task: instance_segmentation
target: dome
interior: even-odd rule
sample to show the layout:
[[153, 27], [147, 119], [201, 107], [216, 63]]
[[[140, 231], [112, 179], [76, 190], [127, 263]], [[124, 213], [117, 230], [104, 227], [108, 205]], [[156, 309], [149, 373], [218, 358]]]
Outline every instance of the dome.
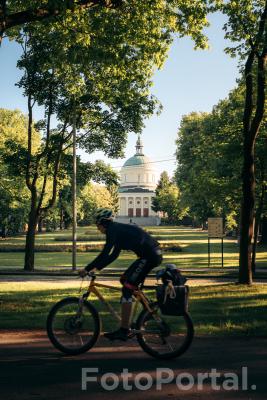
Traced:
[[130, 158], [124, 163], [123, 167], [137, 166], [141, 166], [145, 164], [149, 164], [151, 163], [150, 158], [144, 155], [136, 154]]
[[139, 136], [136, 145], [136, 153], [126, 161], [121, 169], [121, 180], [119, 192], [125, 192], [127, 191], [132, 192], [133, 190], [136, 192], [152, 192], [155, 190], [157, 182], [157, 172], [155, 168], [155, 164], [151, 161], [149, 157], [145, 156], [143, 152], [143, 145], [141, 140]]

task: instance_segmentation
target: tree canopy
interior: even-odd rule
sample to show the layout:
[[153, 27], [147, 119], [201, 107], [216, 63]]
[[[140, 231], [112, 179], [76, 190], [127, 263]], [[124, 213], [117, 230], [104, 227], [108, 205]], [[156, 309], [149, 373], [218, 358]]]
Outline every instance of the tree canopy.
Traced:
[[[178, 133], [177, 146], [177, 161], [176, 180], [182, 192], [182, 201], [190, 207], [189, 215], [201, 223], [205, 223], [208, 217], [217, 216], [224, 217], [227, 230], [240, 229], [240, 207], [242, 187], [241, 175], [242, 171], [242, 119], [244, 90], [244, 84], [240, 83], [238, 87], [231, 92], [227, 98], [219, 102], [213, 109], [211, 113], [192, 113], [183, 117]], [[261, 176], [266, 174], [266, 152], [266, 142], [267, 132], [265, 123], [261, 129], [260, 139], [256, 145], [256, 178], [258, 183], [256, 193], [256, 207], [260, 202], [263, 181]]]

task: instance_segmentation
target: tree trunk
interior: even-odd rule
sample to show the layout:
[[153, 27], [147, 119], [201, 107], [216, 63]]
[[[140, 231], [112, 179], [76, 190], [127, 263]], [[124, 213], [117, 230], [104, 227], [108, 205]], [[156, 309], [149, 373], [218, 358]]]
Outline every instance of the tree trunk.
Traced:
[[262, 224], [261, 239], [260, 244], [263, 245], [267, 245], [267, 217], [263, 217], [262, 222]]
[[40, 216], [38, 220], [38, 233], [42, 233], [43, 229], [43, 217]]
[[[243, 119], [243, 124], [244, 144], [243, 151], [244, 157], [242, 173], [242, 194], [241, 217], [240, 246], [239, 271], [239, 283], [248, 284], [252, 284], [252, 250], [251, 245], [253, 233], [253, 226], [255, 199], [255, 170], [254, 155], [255, 143], [264, 115], [265, 108], [266, 72], [267, 49], [265, 40], [266, 32], [267, 10], [267, 1], [266, 1], [264, 10], [260, 18], [259, 26], [255, 42], [252, 46], [245, 65], [245, 74], [246, 92]], [[256, 75], [254, 75], [253, 70], [255, 65], [254, 60], [257, 60]], [[263, 48], [259, 52], [259, 47], [263, 40]], [[256, 103], [253, 98], [255, 92], [256, 94]]]
[[254, 234], [254, 238], [252, 254], [252, 268], [253, 274], [255, 274], [256, 268], [256, 251], [257, 247], [258, 237], [260, 222], [262, 217], [264, 204], [265, 195], [266, 195], [265, 174], [264, 162], [263, 161], [259, 164], [261, 165], [261, 170], [260, 168], [261, 174], [261, 180], [260, 178], [261, 186], [261, 190], [258, 207], [256, 213], [255, 219]]
[[252, 253], [252, 271], [254, 277], [256, 270], [256, 256], [257, 248], [258, 236], [260, 219], [261, 215], [261, 212], [258, 207], [257, 213], [256, 211], [254, 230], [253, 240]]
[[36, 206], [35, 206], [32, 201], [32, 206], [31, 210], [29, 214], [28, 228], [26, 236], [25, 256], [24, 269], [26, 271], [34, 271], [34, 267], [35, 245], [35, 233], [37, 225], [38, 219], [38, 215]]
[[63, 230], [64, 228], [64, 213], [62, 205], [60, 205], [60, 230]]
[[255, 185], [254, 162], [254, 147], [247, 144], [245, 139], [244, 150], [244, 160], [242, 177], [243, 179], [242, 190], [243, 198], [242, 196], [241, 215], [240, 244], [239, 273], [239, 283], [246, 284], [252, 284], [252, 249], [251, 247], [253, 231], [254, 208], [255, 200]]
[[6, 238], [6, 226], [4, 223], [1, 227], [1, 236], [2, 238]]

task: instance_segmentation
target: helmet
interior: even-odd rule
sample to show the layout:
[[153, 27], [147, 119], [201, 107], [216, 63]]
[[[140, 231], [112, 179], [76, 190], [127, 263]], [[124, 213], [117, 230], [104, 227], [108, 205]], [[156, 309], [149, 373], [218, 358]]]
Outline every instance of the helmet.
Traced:
[[113, 214], [112, 210], [107, 208], [99, 208], [96, 213], [95, 220], [96, 224], [101, 224], [103, 221], [108, 220], [112, 220]]
[[184, 285], [187, 279], [183, 276], [182, 275], [180, 270], [173, 264], [166, 264], [165, 269], [163, 269], [157, 272], [156, 277], [158, 281], [159, 279], [164, 283], [162, 284], [167, 284], [169, 280], [170, 281], [175, 285]]

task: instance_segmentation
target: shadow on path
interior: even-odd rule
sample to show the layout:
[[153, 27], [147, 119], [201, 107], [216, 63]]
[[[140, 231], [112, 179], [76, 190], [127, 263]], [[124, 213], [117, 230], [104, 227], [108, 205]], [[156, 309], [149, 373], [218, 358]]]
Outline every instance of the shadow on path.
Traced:
[[[99, 399], [104, 400], [109, 398], [137, 400], [154, 399], [208, 399], [216, 400], [227, 399], [262, 400], [267, 398], [267, 338], [216, 338], [200, 337], [196, 338], [188, 352], [178, 359], [170, 361], [158, 361], [143, 353], [134, 340], [126, 344], [112, 347], [108, 341], [101, 339], [93, 350], [83, 355], [76, 357], [70, 357], [62, 355], [51, 346], [44, 332], [40, 331], [0, 331], [0, 374], [1, 400], [14, 400], [47, 399], [60, 400]], [[204, 390], [199, 390], [195, 384], [190, 390], [182, 390], [177, 387], [175, 380], [170, 383], [162, 384], [162, 389], [157, 388], [156, 381], [157, 368], [167, 368], [172, 370], [175, 377], [182, 373], [191, 373], [195, 380], [198, 373], [209, 372], [215, 367], [219, 373], [235, 372], [241, 378], [241, 367], [248, 367], [248, 386], [255, 385], [257, 390], [239, 391], [212, 390], [210, 380], [204, 381]], [[98, 368], [98, 382], [88, 383], [87, 390], [81, 391], [81, 380], [82, 368]], [[114, 391], [108, 391], [101, 388], [100, 380], [103, 375], [109, 372], [116, 374], [119, 378], [118, 388]], [[129, 379], [128, 384], [133, 386], [133, 390], [125, 390], [120, 374], [127, 368], [132, 375]], [[151, 388], [144, 391], [137, 388], [135, 382], [144, 387], [147, 383], [147, 378], [140, 379], [140, 373], [148, 373], [151, 377]], [[113, 380], [108, 380], [107, 384], [112, 386]], [[217, 379], [218, 384], [222, 384], [222, 379]], [[185, 378], [184, 387], [189, 382]]]

